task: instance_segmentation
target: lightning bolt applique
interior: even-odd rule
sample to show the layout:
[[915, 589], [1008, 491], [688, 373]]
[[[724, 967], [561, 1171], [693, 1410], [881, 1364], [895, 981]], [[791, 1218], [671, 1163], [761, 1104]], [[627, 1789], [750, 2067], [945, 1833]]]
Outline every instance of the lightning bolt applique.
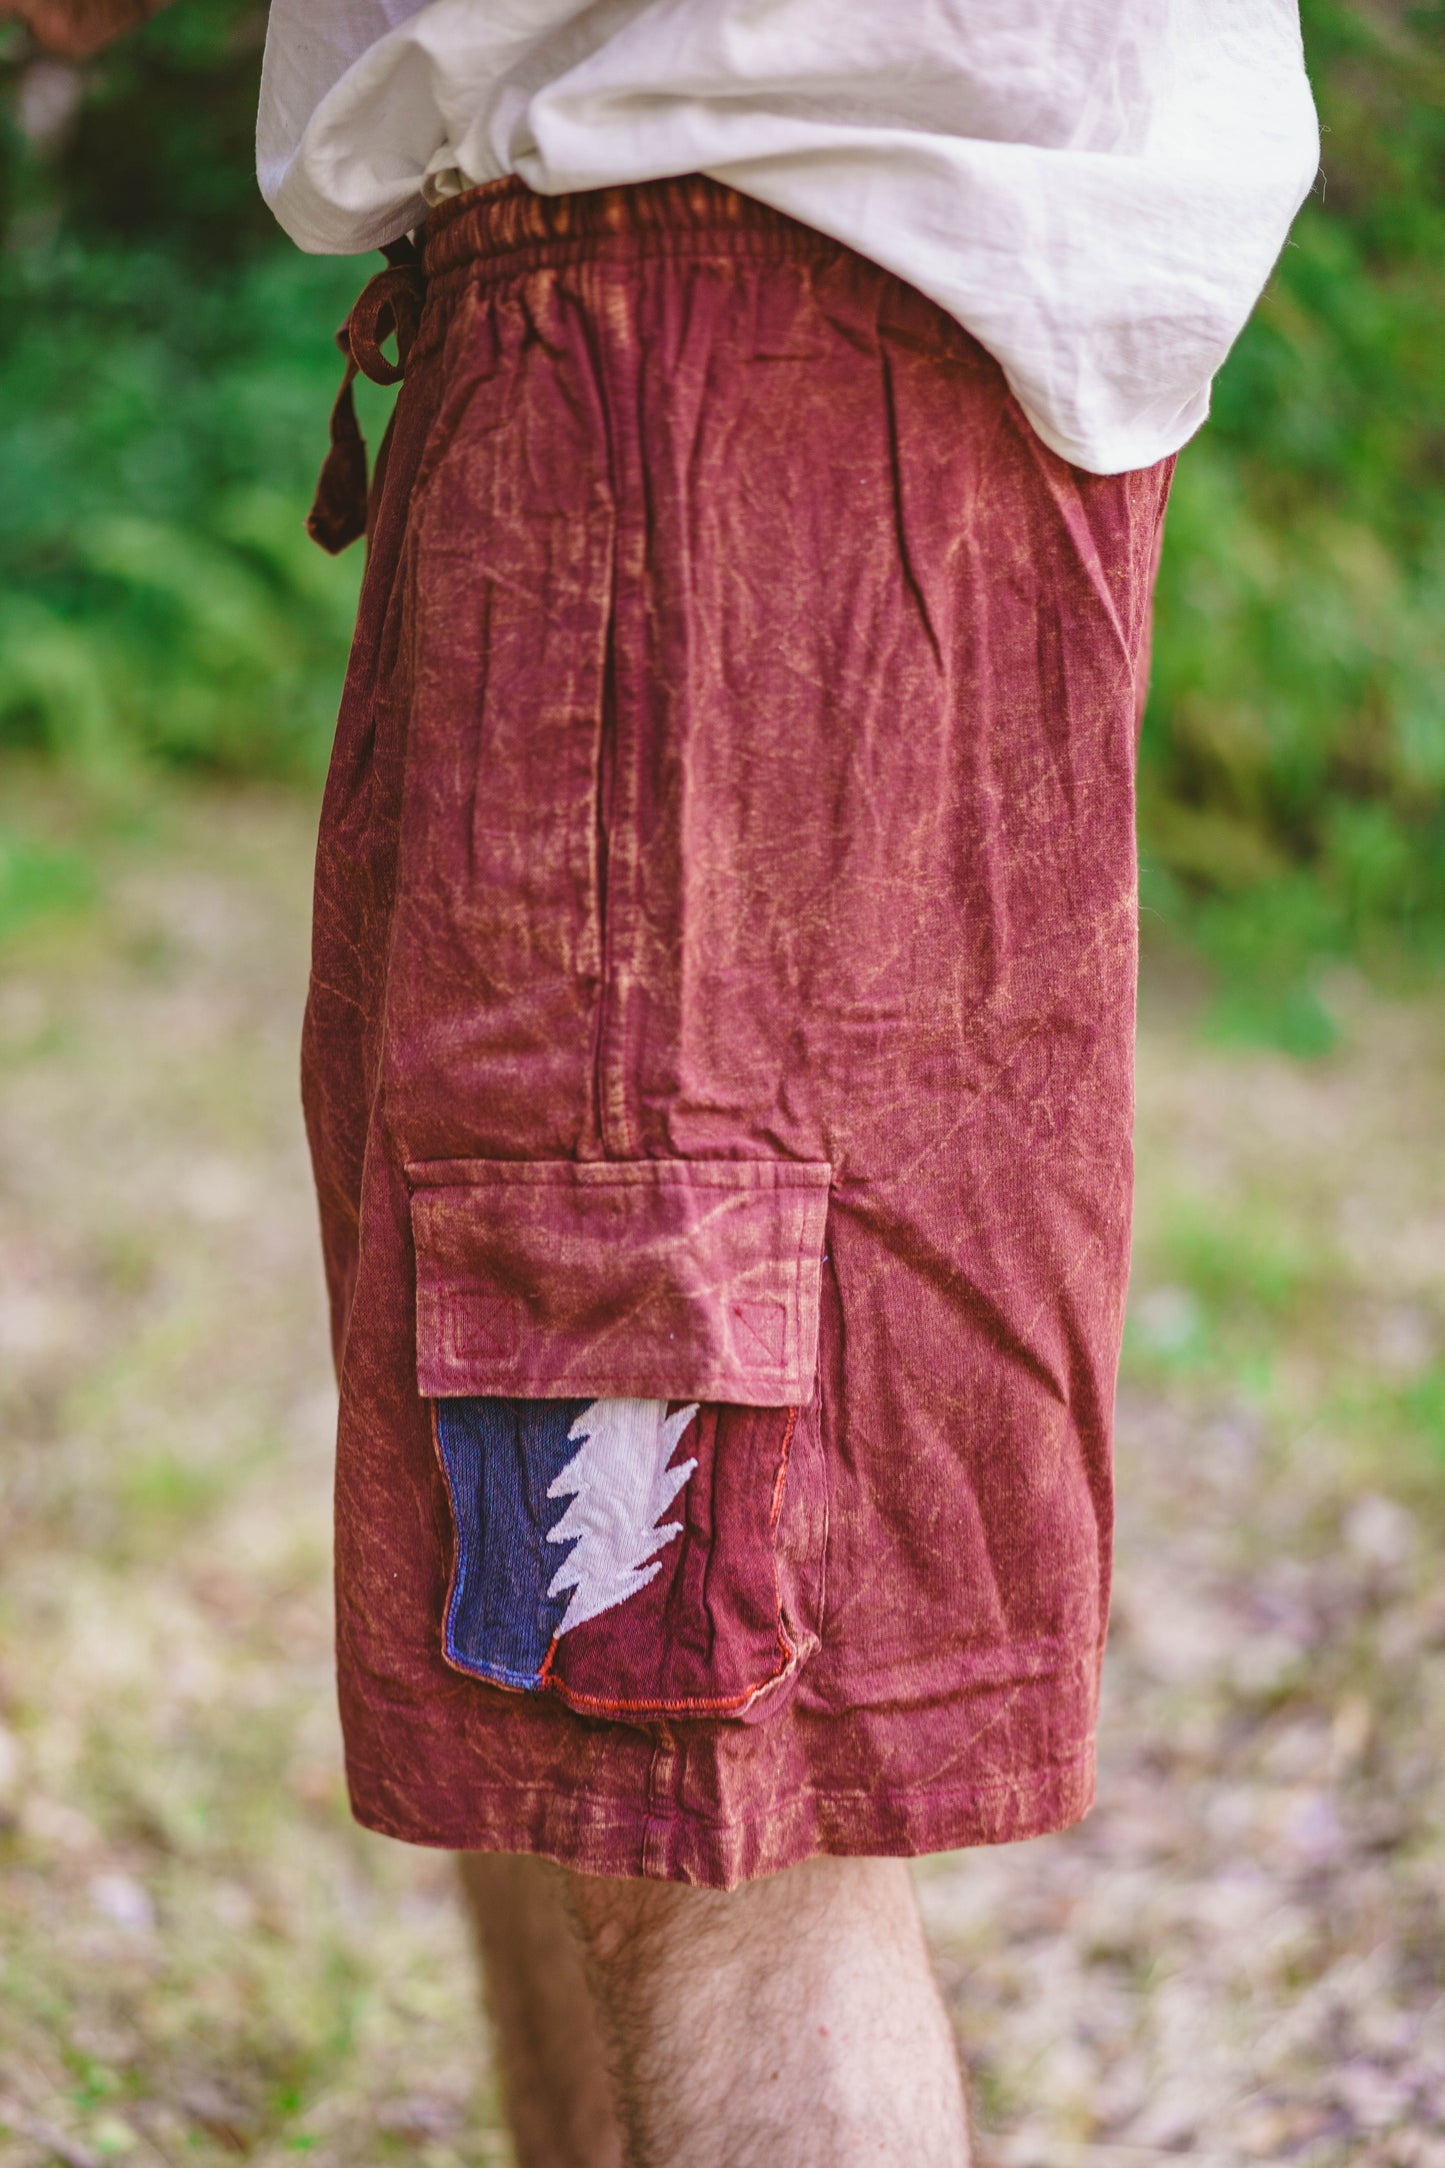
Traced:
[[557, 1632], [560, 1636], [627, 1599], [662, 1570], [654, 1554], [681, 1533], [682, 1521], [660, 1522], [698, 1463], [693, 1459], [669, 1467], [676, 1444], [698, 1410], [695, 1403], [668, 1417], [664, 1400], [598, 1399], [574, 1420], [567, 1437], [580, 1448], [547, 1489], [550, 1498], [570, 1497], [571, 1502], [547, 1536], [548, 1542], [575, 1544], [550, 1582], [549, 1597], [573, 1591]]

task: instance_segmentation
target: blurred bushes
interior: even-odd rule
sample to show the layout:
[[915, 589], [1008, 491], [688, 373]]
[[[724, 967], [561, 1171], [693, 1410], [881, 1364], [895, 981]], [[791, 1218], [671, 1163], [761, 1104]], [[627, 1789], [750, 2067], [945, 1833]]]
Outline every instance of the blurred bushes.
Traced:
[[301, 530], [340, 367], [330, 336], [364, 275], [356, 263], [306, 260], [279, 236], [256, 192], [252, 169], [255, 75], [265, 12], [245, 0], [185, 1], [84, 71], [36, 59], [17, 31], [6, 50], [5, 239], [0, 288], [0, 744], [45, 750], [109, 782], [149, 760], [250, 772], [317, 773], [329, 739], [361, 561], [328, 561]]
[[1260, 1023], [1304, 1048], [1326, 1028], [1299, 990], [1311, 959], [1406, 930], [1438, 936], [1445, 927], [1445, 105], [1445, 8], [1404, 8], [1384, 0], [1305, 0], [1305, 40], [1323, 124], [1322, 174], [1260, 307], [1218, 380], [1212, 424], [1181, 458], [1159, 588], [1154, 678], [1140, 773], [1145, 898], [1185, 918]]
[[[249, 154], [263, 8], [251, 0], [183, 0], [142, 34], [79, 73], [37, 60], [19, 32], [0, 53], [8, 87], [0, 280], [0, 741], [50, 750], [96, 771], [146, 758], [253, 771], [315, 773], [325, 757], [358, 561], [330, 564], [303, 539], [299, 521], [322, 448], [336, 366], [328, 335], [368, 266], [306, 261], [276, 234], [254, 191]], [[1315, 959], [1407, 930], [1438, 937], [1445, 920], [1445, 8], [1375, 0], [1305, 0], [1306, 43], [1326, 131], [1323, 182], [1218, 387], [1213, 425], [1182, 457], [1161, 577], [1154, 682], [1140, 770], [1145, 902], [1188, 925], [1258, 1026], [1305, 1048], [1329, 1031], [1308, 984]]]
[[245, 771], [315, 771], [328, 738], [355, 594], [357, 565], [327, 561], [302, 533], [307, 479], [319, 460], [336, 369], [326, 336], [354, 272], [318, 303], [316, 268], [275, 253], [187, 279], [155, 251], [61, 247], [10, 265], [5, 308], [21, 307], [23, 328], [0, 360], [0, 584], [0, 740], [59, 752], [99, 778], [145, 756]]

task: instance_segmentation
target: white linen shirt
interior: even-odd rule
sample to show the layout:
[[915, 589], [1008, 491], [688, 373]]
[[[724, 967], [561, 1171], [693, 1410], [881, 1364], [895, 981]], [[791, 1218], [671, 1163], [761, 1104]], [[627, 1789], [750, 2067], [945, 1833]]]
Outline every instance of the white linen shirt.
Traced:
[[1102, 474], [1144, 466], [1177, 449], [1206, 417], [1210, 382], [1254, 304], [1315, 174], [1319, 144], [1293, 0], [272, 0], [258, 127], [259, 182], [282, 225], [305, 250], [340, 254], [374, 247], [417, 225], [430, 202], [513, 172], [547, 195], [702, 171], [848, 245], [931, 296], [995, 355], [1039, 436], [1065, 459]]

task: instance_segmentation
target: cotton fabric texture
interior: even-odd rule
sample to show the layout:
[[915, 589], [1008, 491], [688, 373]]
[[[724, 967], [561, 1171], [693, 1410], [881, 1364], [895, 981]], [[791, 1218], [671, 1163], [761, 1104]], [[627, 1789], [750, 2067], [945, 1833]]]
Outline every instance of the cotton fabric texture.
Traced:
[[1111, 1542], [1110, 1423], [1128, 1255], [1135, 914], [1132, 772], [1150, 593], [1170, 464], [1107, 479], [1074, 470], [1038, 439], [995, 361], [933, 302], [844, 247], [704, 178], [550, 200], [503, 180], [432, 214], [423, 308], [376, 493], [359, 622], [321, 824], [304, 1076], [341, 1380], [336, 1556], [341, 1700], [352, 1802], [365, 1824], [420, 1843], [540, 1853], [584, 1871], [727, 1886], [819, 1853], [892, 1854], [1026, 1837], [1068, 1824], [1088, 1806]]
[[1206, 417], [1210, 381], [1251, 310], [1317, 169], [1318, 137], [1293, 0], [803, 0], [311, 0], [272, 0], [258, 131], [260, 185], [284, 227], [306, 249], [340, 253], [380, 245], [418, 224], [429, 202], [512, 172], [549, 195], [701, 171], [846, 243], [931, 296], [995, 356], [1039, 435], [1064, 458], [1103, 474], [1146, 465], [1177, 449]]

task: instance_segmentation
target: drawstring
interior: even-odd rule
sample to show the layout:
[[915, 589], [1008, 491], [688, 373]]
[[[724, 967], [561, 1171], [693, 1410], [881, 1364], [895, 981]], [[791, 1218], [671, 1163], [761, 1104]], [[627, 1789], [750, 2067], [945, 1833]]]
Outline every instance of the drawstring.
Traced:
[[[366, 531], [368, 499], [366, 446], [356, 417], [353, 387], [358, 372], [383, 387], [401, 381], [419, 325], [426, 284], [416, 243], [405, 237], [386, 246], [387, 267], [369, 281], [336, 335], [336, 343], [346, 360], [345, 374], [331, 413], [329, 449], [305, 526], [312, 539], [331, 554], [339, 553]], [[396, 336], [397, 362], [389, 362], [381, 350], [385, 339]]]

